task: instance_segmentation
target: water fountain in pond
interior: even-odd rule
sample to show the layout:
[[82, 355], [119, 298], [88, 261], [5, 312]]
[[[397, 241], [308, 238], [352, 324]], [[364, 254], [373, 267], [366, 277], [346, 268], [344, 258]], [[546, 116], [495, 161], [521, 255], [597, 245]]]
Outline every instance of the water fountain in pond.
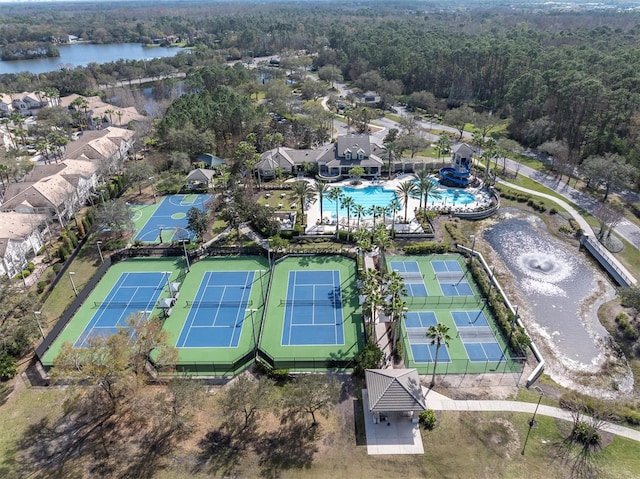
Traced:
[[[602, 345], [608, 334], [597, 319], [597, 306], [613, 296], [613, 288], [600, 272], [595, 269], [577, 249], [566, 245], [552, 237], [546, 232], [544, 223], [535, 218], [525, 218], [503, 211], [498, 220], [484, 232], [483, 237], [493, 248], [515, 279], [515, 285], [520, 291], [528, 313], [525, 324], [544, 338], [563, 366], [576, 371], [596, 371], [604, 361], [605, 357]], [[593, 302], [595, 295], [600, 299]]]

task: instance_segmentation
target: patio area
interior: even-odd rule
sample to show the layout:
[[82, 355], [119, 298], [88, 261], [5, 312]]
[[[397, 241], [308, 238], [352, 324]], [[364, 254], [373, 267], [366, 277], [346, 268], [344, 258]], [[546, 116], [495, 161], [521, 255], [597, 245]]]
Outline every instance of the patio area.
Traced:
[[[385, 420], [375, 423], [373, 413], [365, 407], [364, 416], [367, 444], [367, 453], [370, 455], [397, 454], [424, 454], [424, 448], [421, 434], [419, 428], [419, 424], [412, 422], [411, 418], [401, 413], [393, 412], [385, 416]], [[365, 405], [369, 403], [368, 392], [365, 388], [362, 392], [363, 402]]]

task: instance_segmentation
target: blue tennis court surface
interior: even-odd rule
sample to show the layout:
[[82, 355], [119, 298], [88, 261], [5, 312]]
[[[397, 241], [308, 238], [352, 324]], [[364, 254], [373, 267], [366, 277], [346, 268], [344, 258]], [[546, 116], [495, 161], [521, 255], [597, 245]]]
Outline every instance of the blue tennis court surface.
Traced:
[[168, 282], [169, 273], [161, 272], [129, 272], [121, 274], [104, 301], [96, 304], [97, 310], [80, 336], [75, 343], [73, 347], [87, 347], [89, 338], [100, 337], [106, 337], [118, 333], [118, 329], [128, 327], [127, 318], [133, 314], [143, 312], [144, 317], [150, 315]]
[[482, 311], [476, 310], [469, 311], [452, 311], [451, 314], [458, 330], [458, 334], [464, 346], [470, 361], [484, 362], [489, 361], [501, 361], [505, 359], [501, 348], [496, 339], [495, 335]]
[[188, 224], [187, 217], [187, 213], [190, 208], [194, 207], [204, 210], [205, 206], [211, 199], [211, 195], [203, 194], [192, 194], [188, 195], [171, 195], [163, 197], [161, 202], [153, 214], [133, 239], [145, 242], [159, 242], [161, 233], [163, 242], [169, 242], [173, 240], [193, 239], [195, 235], [190, 231], [186, 229]]
[[428, 311], [422, 312], [407, 312], [405, 316], [405, 324], [407, 328], [427, 328], [430, 326], [434, 326], [438, 323], [434, 312]]
[[447, 273], [462, 272], [462, 268], [458, 262], [454, 260], [432, 260], [431, 264], [436, 274], [441, 273]]
[[176, 345], [179, 348], [190, 348], [237, 347], [240, 338], [245, 317], [250, 313], [245, 312], [250, 303], [251, 288], [254, 276], [254, 271], [242, 271], [238, 272], [206, 272], [200, 284], [194, 300], [186, 302], [190, 310]]
[[416, 261], [391, 261], [390, 264], [392, 270], [398, 272], [402, 277], [404, 281], [407, 296], [412, 297], [424, 297], [428, 296], [426, 286], [418, 264]]
[[489, 323], [483, 312], [478, 310], [473, 311], [451, 311], [451, 314], [456, 326], [459, 327], [489, 327]]
[[289, 274], [286, 300], [283, 301], [285, 307], [282, 339], [280, 343], [284, 346], [317, 345], [343, 345], [344, 340], [342, 299], [340, 285], [340, 273], [337, 269], [329, 271], [290, 271]]
[[[432, 339], [426, 336], [426, 332], [430, 326], [436, 326], [438, 323], [435, 313], [430, 311], [422, 311], [418, 312], [406, 312], [405, 324], [410, 345], [413, 357], [416, 363], [424, 363], [435, 362], [436, 349], [436, 345], [431, 343]], [[450, 362], [450, 357], [447, 348], [445, 344], [441, 344], [438, 353], [438, 362]]]
[[453, 260], [432, 260], [431, 264], [434, 270], [443, 294], [448, 297], [457, 296], [475, 296], [471, 288], [459, 263]]

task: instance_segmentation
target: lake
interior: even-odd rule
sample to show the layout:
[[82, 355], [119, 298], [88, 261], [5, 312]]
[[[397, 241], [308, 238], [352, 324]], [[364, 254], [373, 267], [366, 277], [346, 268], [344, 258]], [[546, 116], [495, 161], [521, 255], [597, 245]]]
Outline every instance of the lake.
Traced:
[[27, 60], [5, 61], [0, 61], [0, 74], [27, 72], [34, 73], [43, 73], [60, 69], [62, 66], [69, 67], [85, 66], [93, 61], [101, 64], [116, 61], [120, 59], [131, 60], [153, 59], [159, 57], [168, 57], [173, 56], [185, 49], [177, 47], [162, 47], [158, 46], [146, 47], [140, 44], [127, 43], [123, 44], [95, 44], [79, 43], [75, 44], [58, 46], [60, 57], [52, 58], [40, 58]]

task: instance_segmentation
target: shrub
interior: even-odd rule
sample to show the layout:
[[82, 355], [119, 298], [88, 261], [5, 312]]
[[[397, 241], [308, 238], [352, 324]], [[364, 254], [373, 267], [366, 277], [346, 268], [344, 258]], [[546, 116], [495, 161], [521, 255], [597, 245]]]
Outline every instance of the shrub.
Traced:
[[126, 245], [126, 241], [122, 238], [117, 238], [104, 242], [102, 247], [104, 251], [111, 251], [121, 249], [125, 247]]
[[69, 255], [69, 253], [67, 248], [63, 243], [58, 249], [58, 255], [60, 259], [62, 262], [66, 261], [66, 260]]
[[353, 374], [358, 377], [364, 377], [364, 373], [365, 369], [374, 369], [379, 367], [382, 361], [384, 355], [381, 349], [376, 344], [369, 342], [367, 342], [363, 349], [354, 357], [355, 365]]
[[48, 284], [48, 282], [46, 281], [39, 281], [37, 284], [37, 293], [40, 294], [44, 291]]
[[52, 265], [52, 269], [55, 275], [56, 274], [62, 269], [62, 264], [60, 263], [55, 263]]
[[6, 353], [7, 352], [0, 351], [0, 381], [7, 381], [13, 378], [17, 374], [18, 370], [17, 360], [12, 356]]
[[558, 213], [558, 211], [555, 207], [551, 207], [549, 210], [549, 213], [552, 215], [554, 215]]
[[35, 264], [33, 262], [29, 262], [26, 268], [31, 272], [33, 272], [35, 268]]
[[417, 243], [405, 246], [403, 249], [405, 254], [409, 255], [432, 254], [441, 254], [447, 252], [447, 246], [441, 243], [429, 242], [422, 243]]
[[419, 417], [419, 423], [423, 425], [424, 429], [431, 430], [435, 427], [437, 420], [436, 416], [435, 411], [429, 409], [425, 411], [420, 412]]

